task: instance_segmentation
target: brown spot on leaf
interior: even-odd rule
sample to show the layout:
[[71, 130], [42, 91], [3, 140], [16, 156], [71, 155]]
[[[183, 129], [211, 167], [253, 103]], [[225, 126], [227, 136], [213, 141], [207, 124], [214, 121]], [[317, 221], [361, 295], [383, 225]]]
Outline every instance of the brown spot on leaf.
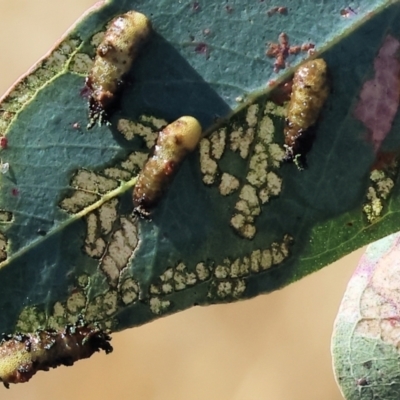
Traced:
[[311, 49], [314, 49], [315, 45], [311, 43], [304, 44], [300, 46], [299, 45], [289, 46], [289, 40], [288, 35], [283, 31], [278, 38], [278, 43], [269, 43], [266, 51], [266, 55], [271, 58], [275, 58], [274, 68], [275, 72], [285, 68], [287, 64], [286, 60], [289, 55], [294, 54], [298, 54], [301, 52], [307, 52]]
[[195, 52], [199, 54], [203, 54], [207, 57], [205, 58], [209, 58], [209, 48], [207, 44], [203, 42], [201, 42], [197, 44], [195, 48]]

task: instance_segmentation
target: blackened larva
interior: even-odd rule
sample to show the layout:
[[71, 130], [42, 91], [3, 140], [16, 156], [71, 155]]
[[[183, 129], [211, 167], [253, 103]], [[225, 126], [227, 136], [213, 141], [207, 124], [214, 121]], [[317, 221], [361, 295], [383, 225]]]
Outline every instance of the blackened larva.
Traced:
[[196, 148], [200, 140], [202, 131], [201, 125], [194, 117], [188, 116], [183, 116], [178, 119], [167, 126], [159, 133], [156, 143], [150, 156], [139, 175], [133, 191], [133, 203], [135, 208], [135, 212], [144, 217], [148, 217], [151, 211], [157, 204], [162, 197], [163, 193], [167, 190], [175, 174], [185, 157]]
[[69, 366], [79, 359], [89, 358], [95, 351], [104, 350], [108, 355], [113, 349], [109, 342], [111, 338], [108, 334], [94, 325], [90, 326], [79, 319], [76, 324], [66, 326], [62, 331], [48, 330], [39, 330], [32, 334], [25, 334], [3, 335], [3, 339], [0, 343], [0, 381], [8, 388], [11, 383], [21, 383], [29, 381], [32, 376], [37, 372], [41, 370], [46, 371], [61, 365]]
[[106, 114], [110, 107], [115, 102], [118, 91], [122, 88], [123, 78], [130, 69], [142, 46], [148, 39], [152, 31], [151, 23], [145, 15], [135, 11], [130, 11], [115, 18], [111, 23], [105, 34], [104, 38], [98, 47], [93, 67], [90, 72], [86, 80], [86, 85], [89, 95], [89, 119], [88, 130], [98, 121], [102, 121], [107, 116]]
[[286, 159], [296, 161], [296, 157], [303, 156], [301, 142], [307, 134], [307, 130], [315, 124], [322, 108], [328, 96], [329, 90], [329, 86], [327, 76], [327, 63], [322, 59], [315, 59], [306, 62], [299, 67], [294, 74], [291, 97], [288, 107], [286, 123], [284, 131], [286, 154]]

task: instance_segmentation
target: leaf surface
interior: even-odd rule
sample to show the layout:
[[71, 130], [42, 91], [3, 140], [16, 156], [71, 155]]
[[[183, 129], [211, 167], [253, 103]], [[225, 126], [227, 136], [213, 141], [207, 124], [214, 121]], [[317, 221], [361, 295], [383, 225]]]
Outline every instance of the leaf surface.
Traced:
[[[345, 9], [339, 0], [316, 6], [313, 0], [287, 3], [287, 14], [272, 13], [264, 2], [185, 2], [155, 1], [110, 1], [89, 11], [49, 54], [5, 95], [1, 102], [0, 131], [9, 143], [2, 151], [2, 161], [9, 164], [9, 171], [1, 176], [1, 300], [3, 312], [0, 317], [1, 331], [34, 331], [38, 326], [58, 328], [76, 320], [79, 314], [112, 330], [122, 330], [195, 305], [236, 301], [278, 289], [334, 261], [350, 251], [398, 229], [398, 135], [397, 100], [381, 101], [385, 112], [392, 107], [394, 119], [379, 135], [354, 113], [365, 83], [378, 74], [374, 62], [389, 38], [400, 38], [395, 22], [400, 12], [398, 2], [374, 1]], [[277, 84], [289, 79], [296, 65], [309, 56], [305, 52], [289, 55], [287, 68], [274, 73], [274, 59], [266, 56], [269, 43], [275, 43], [283, 31], [293, 46], [312, 43], [328, 64], [332, 90], [315, 130], [315, 142], [307, 157], [308, 169], [299, 172], [294, 164], [284, 163], [283, 130], [286, 108], [273, 102]], [[81, 94], [102, 31], [113, 17], [133, 8], [149, 16], [156, 32], [130, 71], [119, 105], [109, 124], [87, 130], [87, 101]], [[183, 115], [191, 115], [200, 120], [206, 135], [197, 151], [188, 157], [149, 222], [133, 216], [131, 193], [138, 174], [161, 126]], [[388, 58], [395, 71], [397, 55], [390, 53]]]
[[400, 303], [399, 292], [399, 262], [400, 236], [397, 232], [368, 246], [366, 251], [349, 283], [340, 308], [335, 324], [332, 342], [332, 349], [336, 379], [346, 399], [398, 399], [400, 388], [398, 340], [399, 322], [398, 311]]

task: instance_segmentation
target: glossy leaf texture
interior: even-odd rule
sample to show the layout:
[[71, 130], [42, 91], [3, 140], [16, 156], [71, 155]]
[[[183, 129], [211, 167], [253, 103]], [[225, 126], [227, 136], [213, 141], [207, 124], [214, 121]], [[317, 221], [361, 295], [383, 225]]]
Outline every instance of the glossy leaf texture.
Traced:
[[332, 349], [336, 379], [346, 399], [398, 399], [400, 391], [399, 353], [399, 309], [400, 305], [399, 290], [399, 270], [400, 234], [396, 233], [374, 243], [368, 247], [347, 287], [335, 324], [332, 342]]
[[[1, 332], [34, 331], [38, 326], [58, 329], [82, 316], [114, 331], [136, 326], [192, 306], [235, 301], [275, 290], [319, 269], [362, 245], [396, 231], [400, 201], [398, 190], [398, 149], [400, 143], [396, 78], [400, 7], [397, 2], [381, 1], [360, 2], [349, 7], [340, 2], [288, 1], [285, 12], [272, 11], [270, 6], [259, 1], [203, 1], [109, 1], [90, 10], [40, 63], [36, 66], [4, 96], [1, 103], [0, 133], [8, 141], [1, 151], [2, 165], [0, 209]], [[98, 44], [110, 20], [133, 8], [150, 17], [155, 33], [129, 72], [119, 104], [108, 125], [96, 126], [88, 132], [88, 104], [82, 91]], [[327, 61], [331, 91], [314, 131], [316, 140], [307, 156], [308, 168], [300, 172], [294, 164], [284, 162], [283, 129], [287, 107], [278, 104], [277, 85], [290, 79], [296, 66], [310, 55], [300, 45]], [[160, 128], [183, 115], [192, 115], [201, 122], [205, 136], [197, 150], [188, 157], [149, 221], [132, 215], [132, 188]], [[284, 54], [284, 59], [267, 57], [282, 32], [286, 32], [293, 54]], [[365, 110], [371, 110], [371, 115], [385, 115], [389, 122], [383, 127], [365, 118]], [[369, 83], [377, 78], [380, 92], [372, 97]]]

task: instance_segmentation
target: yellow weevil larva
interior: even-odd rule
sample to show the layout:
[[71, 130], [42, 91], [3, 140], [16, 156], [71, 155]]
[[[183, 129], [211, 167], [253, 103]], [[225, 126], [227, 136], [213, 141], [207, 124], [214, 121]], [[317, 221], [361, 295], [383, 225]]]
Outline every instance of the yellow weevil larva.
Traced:
[[286, 125], [284, 129], [284, 133], [286, 152], [286, 159], [295, 161], [297, 156], [303, 156], [300, 139], [307, 135], [307, 130], [316, 123], [321, 110], [328, 96], [329, 90], [329, 86], [327, 76], [327, 63], [322, 59], [315, 59], [306, 62], [299, 67], [294, 74], [293, 81], [292, 91], [287, 113]]
[[89, 95], [89, 130], [99, 119], [100, 123], [106, 116], [106, 114], [110, 107], [116, 101], [116, 96], [122, 85], [124, 77], [130, 69], [142, 46], [148, 39], [152, 30], [151, 24], [148, 18], [144, 15], [135, 11], [130, 11], [115, 18], [110, 24], [106, 32], [103, 40], [98, 47], [93, 66], [86, 80], [86, 85]]
[[167, 189], [179, 167], [187, 155], [195, 149], [200, 141], [202, 130], [200, 123], [194, 118], [190, 116], [184, 116], [165, 127], [159, 134], [152, 153], [143, 168], [139, 174], [138, 179], [133, 191], [133, 202], [136, 212], [143, 217], [148, 217], [152, 209], [157, 205], [163, 194]]

